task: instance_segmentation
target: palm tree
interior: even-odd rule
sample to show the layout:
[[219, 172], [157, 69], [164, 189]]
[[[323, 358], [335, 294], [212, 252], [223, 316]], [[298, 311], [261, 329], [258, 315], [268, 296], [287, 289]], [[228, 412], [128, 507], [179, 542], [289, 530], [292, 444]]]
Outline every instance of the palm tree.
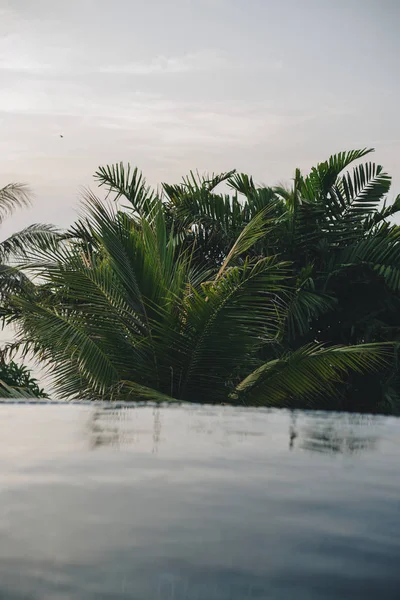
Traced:
[[[313, 169], [306, 178], [297, 170], [292, 189], [275, 188], [276, 193], [289, 207], [289, 216], [282, 237], [287, 251], [281, 253], [294, 262], [298, 293], [294, 298], [287, 325], [288, 343], [293, 349], [315, 338], [324, 343], [355, 344], [400, 338], [400, 227], [392, 222], [390, 218], [400, 211], [400, 195], [389, 205], [386, 198], [390, 189], [391, 179], [379, 164], [369, 163], [356, 165], [351, 173], [347, 171], [350, 164], [373, 151], [366, 149], [336, 155]], [[372, 376], [352, 378], [352, 385], [345, 390], [348, 405], [354, 409], [367, 408], [393, 412], [400, 410], [400, 382], [395, 367]]]
[[[268, 208], [271, 222], [268, 232], [249, 251], [251, 256], [277, 256], [291, 263], [289, 283], [297, 290], [291, 298], [285, 323], [286, 349], [292, 351], [315, 340], [325, 343], [350, 344], [387, 340], [398, 340], [400, 336], [398, 315], [400, 311], [400, 228], [390, 220], [400, 209], [400, 195], [389, 205], [386, 200], [392, 180], [380, 165], [369, 162], [357, 165], [349, 172], [351, 165], [372, 153], [371, 148], [336, 154], [313, 168], [307, 176], [296, 170], [292, 188], [256, 186], [252, 178], [232, 171], [215, 176], [201, 177], [192, 173], [178, 185], [163, 185], [163, 200], [169, 223], [173, 225], [182, 246], [197, 248], [193, 260], [200, 265], [221, 264], [237, 236], [258, 212]], [[345, 392], [354, 408], [362, 409], [368, 396], [376, 406], [379, 396], [388, 411], [400, 404], [400, 386], [396, 369], [378, 376], [355, 378], [355, 384]], [[115, 195], [127, 197], [139, 213], [149, 209], [142, 201], [146, 187], [142, 179], [139, 195], [132, 194], [128, 171], [120, 165], [98, 169], [97, 179]], [[216, 186], [224, 182], [234, 191], [234, 195], [216, 193]]]
[[104, 204], [89, 192], [86, 204], [86, 215], [72, 228], [64, 242], [38, 252], [36, 259], [27, 261], [26, 268], [35, 271], [43, 283], [8, 299], [9, 320], [17, 326], [19, 345], [46, 362], [60, 396], [83, 398], [177, 400], [211, 403], [224, 402], [278, 406], [306, 405], [322, 391], [328, 396], [348, 371], [363, 372], [383, 367], [388, 350], [371, 345], [352, 347], [328, 347], [314, 343], [290, 352], [282, 352], [282, 324], [286, 321], [291, 292], [287, 283], [291, 275], [291, 264], [272, 255], [261, 257], [254, 252], [274, 226], [275, 205], [258, 210], [231, 243], [227, 243], [218, 259], [198, 260], [197, 231], [176, 225], [173, 208], [149, 190], [138, 172], [119, 169], [120, 196], [129, 204], [128, 210], [120, 210], [110, 200]]
[[[25, 290], [32, 289], [33, 285], [29, 278], [18, 267], [17, 262], [34, 250], [47, 247], [58, 239], [58, 233], [52, 225], [34, 224], [0, 242], [0, 298], [1, 302], [0, 315], [4, 322], [8, 314], [6, 303], [11, 294]], [[3, 353], [0, 359], [0, 397], [24, 398], [29, 397], [44, 397], [44, 391], [38, 387], [36, 380], [31, 376], [29, 370], [25, 367], [12, 361], [6, 364]], [[0, 188], [0, 224], [18, 208], [25, 207], [30, 204], [31, 192], [26, 184], [12, 183]]]
[[[35, 249], [39, 248], [43, 248], [56, 241], [59, 237], [57, 231], [53, 226], [44, 224], [34, 224], [12, 235], [0, 243], [0, 298], [4, 299], [9, 293], [22, 285], [29, 285], [29, 279], [16, 267], [16, 263], [20, 258], [25, 256]], [[14, 210], [18, 208], [29, 206], [31, 202], [31, 193], [27, 184], [17, 183], [12, 183], [0, 188], [0, 226], [5, 218], [13, 214]]]

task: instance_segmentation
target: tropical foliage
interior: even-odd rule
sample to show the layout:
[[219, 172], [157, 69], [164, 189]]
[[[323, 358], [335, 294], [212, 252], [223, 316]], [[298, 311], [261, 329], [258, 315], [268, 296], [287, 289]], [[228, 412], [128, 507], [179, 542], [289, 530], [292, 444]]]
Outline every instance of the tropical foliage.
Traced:
[[[28, 280], [24, 275], [22, 271], [17, 268], [16, 261], [25, 256], [35, 248], [42, 248], [55, 241], [59, 235], [54, 227], [50, 225], [40, 224], [34, 224], [12, 235], [0, 243], [0, 299], [4, 299], [11, 291], [15, 291], [22, 284], [28, 284]], [[31, 193], [29, 189], [25, 184], [17, 183], [11, 183], [0, 189], [0, 224], [18, 208], [29, 206]]]
[[39, 385], [37, 379], [33, 377], [29, 369], [24, 365], [19, 364], [13, 361], [8, 362], [0, 361], [0, 394], [2, 397], [23, 398], [31, 397], [38, 398], [46, 398], [48, 397], [44, 390]]
[[[17, 262], [33, 250], [47, 247], [49, 243], [53, 243], [58, 239], [58, 235], [54, 227], [47, 225], [34, 224], [0, 242], [0, 299], [2, 303], [1, 312], [2, 317], [6, 317], [5, 305], [9, 296], [33, 286], [29, 279], [18, 267]], [[2, 357], [0, 361], [0, 397], [24, 397], [29, 396], [44, 397], [44, 391], [40, 389], [36, 381], [25, 366], [19, 365], [12, 361], [7, 364]], [[17, 183], [12, 183], [0, 188], [0, 224], [18, 208], [29, 206], [31, 193], [29, 189], [25, 184]]]
[[[17, 327], [19, 349], [33, 353], [48, 365], [59, 393], [65, 397], [124, 399], [134, 398], [258, 404], [270, 406], [312, 406], [382, 410], [397, 408], [396, 376], [390, 359], [393, 347], [373, 344], [397, 339], [399, 275], [398, 270], [398, 228], [387, 220], [400, 208], [400, 200], [381, 206], [391, 182], [381, 167], [370, 163], [356, 166], [351, 174], [347, 170], [350, 164], [368, 154], [368, 149], [335, 155], [305, 176], [296, 171], [292, 189], [257, 187], [251, 177], [233, 172], [205, 178], [192, 174], [179, 185], [164, 185], [159, 195], [149, 188], [139, 170], [119, 165], [100, 168], [95, 177], [109, 192], [106, 202], [87, 192], [84, 215], [63, 238], [25, 251], [23, 272], [35, 272], [40, 283], [25, 286], [4, 303], [5, 315]], [[351, 400], [367, 378], [374, 383], [379, 394], [370, 401]], [[229, 186], [231, 193], [216, 193], [217, 185]]]
[[[307, 177], [296, 169], [292, 187], [258, 187], [248, 175], [230, 172], [217, 178], [185, 180], [181, 186], [164, 186], [168, 205], [183, 228], [188, 226], [191, 236], [195, 234], [200, 260], [206, 260], [216, 247], [222, 255], [237, 234], [259, 210], [268, 207], [275, 212], [273, 225], [258, 245], [253, 247], [252, 252], [264, 256], [276, 255], [291, 263], [291, 284], [296, 291], [291, 298], [285, 323], [284, 345], [288, 351], [294, 351], [303, 345], [317, 340], [322, 343], [351, 345], [399, 339], [400, 248], [399, 243], [400, 228], [392, 220], [400, 209], [400, 195], [390, 204], [387, 200], [391, 179], [381, 166], [373, 163], [356, 164], [350, 172], [349, 167], [372, 152], [369, 148], [335, 155], [313, 168]], [[354, 376], [337, 398], [337, 407], [359, 410], [398, 410], [400, 388], [395, 364], [378, 375]], [[224, 180], [240, 197], [214, 193], [213, 181]], [[114, 183], [104, 170], [101, 174], [111, 187]]]

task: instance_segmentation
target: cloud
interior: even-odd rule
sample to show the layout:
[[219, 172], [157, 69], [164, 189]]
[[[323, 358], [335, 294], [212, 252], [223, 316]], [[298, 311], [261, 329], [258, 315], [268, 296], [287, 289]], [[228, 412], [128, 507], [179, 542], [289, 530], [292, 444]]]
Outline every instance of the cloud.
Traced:
[[174, 57], [158, 56], [148, 62], [140, 62], [106, 66], [98, 70], [103, 73], [109, 73], [139, 75], [170, 74], [178, 74], [192, 72], [214, 70], [229, 67], [230, 63], [227, 59], [216, 52], [212, 50], [195, 53], [191, 53], [178, 57]]
[[47, 43], [41, 47], [32, 37], [28, 31], [25, 35], [18, 32], [19, 33], [11, 33], [0, 38], [0, 71], [13, 72], [22, 74], [45, 75], [62, 70], [67, 69], [71, 66], [71, 57], [73, 57], [73, 50], [66, 44], [63, 46], [60, 41], [54, 38], [47, 39]]
[[102, 73], [117, 74], [125, 74], [143, 76], [170, 74], [175, 74], [194, 73], [204, 71], [214, 71], [224, 69], [237, 69], [257, 71], [277, 72], [283, 70], [283, 61], [279, 59], [262, 60], [249, 63], [240, 59], [228, 58], [216, 50], [207, 50], [175, 57], [170, 57], [162, 55], [156, 57], [146, 62], [139, 62], [109, 65], [99, 68], [98, 72]]

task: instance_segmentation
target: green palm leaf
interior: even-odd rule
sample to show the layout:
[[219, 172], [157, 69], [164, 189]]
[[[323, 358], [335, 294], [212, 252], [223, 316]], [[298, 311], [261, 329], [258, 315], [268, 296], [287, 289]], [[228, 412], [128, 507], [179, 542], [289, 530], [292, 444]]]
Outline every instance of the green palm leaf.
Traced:
[[392, 345], [383, 345], [375, 344], [351, 347], [324, 347], [319, 344], [312, 344], [301, 348], [285, 357], [268, 362], [259, 367], [244, 379], [236, 388], [236, 400], [241, 403], [285, 407], [296, 406], [300, 398], [306, 406], [313, 407], [316, 397], [322, 393], [326, 395], [331, 395], [335, 393], [337, 385], [349, 371], [364, 373], [387, 365], [392, 354]]
[[327, 161], [323, 162], [312, 168], [310, 173], [306, 178], [301, 178], [299, 188], [302, 195], [306, 200], [313, 202], [317, 199], [326, 196], [336, 181], [341, 172], [349, 166], [353, 162], [365, 156], [374, 150], [365, 148], [360, 150], [355, 150], [347, 152], [342, 152], [331, 156]]
[[11, 258], [16, 259], [34, 253], [38, 250], [56, 246], [58, 242], [63, 238], [55, 227], [51, 225], [41, 224], [34, 224], [12, 235], [4, 241], [0, 243], [0, 257], [3, 261]]
[[29, 205], [31, 201], [30, 199], [31, 195], [30, 189], [26, 184], [18, 183], [11, 183], [0, 189], [0, 224], [4, 219], [5, 217], [10, 215], [15, 209]]
[[208, 284], [202, 292], [193, 290], [188, 298], [183, 334], [187, 344], [186, 351], [186, 360], [182, 370], [182, 382], [179, 397], [189, 400], [212, 398], [216, 401], [226, 398], [227, 391], [226, 384], [231, 377], [258, 348], [276, 338], [279, 334], [284, 316], [285, 307], [279, 300], [279, 295], [286, 289], [285, 282], [287, 278], [287, 264], [277, 262], [274, 257], [262, 259], [254, 265], [247, 261], [242, 267], [233, 267], [224, 272], [223, 276]]

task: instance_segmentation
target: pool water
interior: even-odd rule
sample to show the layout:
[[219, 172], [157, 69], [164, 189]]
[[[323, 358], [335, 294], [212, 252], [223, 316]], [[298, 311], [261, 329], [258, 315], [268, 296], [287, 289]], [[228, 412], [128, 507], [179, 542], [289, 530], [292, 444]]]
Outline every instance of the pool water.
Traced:
[[399, 599], [400, 593], [400, 420], [394, 418], [311, 412], [274, 411], [203, 406], [108, 408], [100, 406], [36, 406], [0, 405], [1, 486], [0, 491], [0, 600], [26, 600], [230, 600]]

